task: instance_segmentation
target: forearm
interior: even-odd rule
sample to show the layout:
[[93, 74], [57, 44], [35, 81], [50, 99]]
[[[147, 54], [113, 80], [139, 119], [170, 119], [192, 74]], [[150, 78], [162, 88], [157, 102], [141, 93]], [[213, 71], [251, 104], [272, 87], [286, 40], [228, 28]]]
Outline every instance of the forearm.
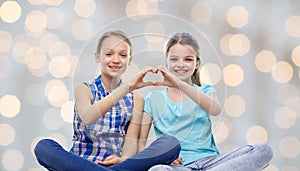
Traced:
[[136, 138], [137, 139], [132, 139], [126, 138], [126, 140], [123, 146], [122, 154], [122, 158], [126, 159], [129, 158], [137, 153], [138, 149], [138, 139]]
[[87, 124], [91, 124], [95, 122], [100, 118], [104, 116], [117, 102], [127, 94], [129, 93], [129, 88], [128, 84], [124, 84], [114, 90], [108, 95], [102, 99], [98, 101], [95, 101], [95, 103], [89, 106], [82, 112], [84, 110], [81, 110], [82, 116], [81, 114], [81, 119]]
[[219, 114], [221, 110], [218, 101], [209, 96], [205, 94], [200, 91], [195, 90], [195, 88], [183, 81], [179, 83], [179, 89], [184, 93], [187, 95], [197, 104], [204, 110], [212, 115], [217, 115]]

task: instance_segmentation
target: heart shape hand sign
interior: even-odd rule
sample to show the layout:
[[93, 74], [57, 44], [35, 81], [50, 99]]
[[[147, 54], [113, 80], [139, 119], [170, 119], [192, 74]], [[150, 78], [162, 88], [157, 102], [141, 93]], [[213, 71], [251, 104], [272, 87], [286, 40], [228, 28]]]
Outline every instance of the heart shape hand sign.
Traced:
[[[150, 67], [146, 67], [136, 75], [136, 76], [132, 81], [130, 85], [131, 89], [136, 89], [148, 86], [166, 86], [171, 87], [178, 88], [178, 83], [181, 81], [172, 74], [166, 70], [162, 67], [154, 68]], [[150, 81], [145, 81], [145, 79], [144, 79], [146, 76], [147, 75], [153, 78], [154, 76], [161, 74], [164, 80], [156, 82]]]

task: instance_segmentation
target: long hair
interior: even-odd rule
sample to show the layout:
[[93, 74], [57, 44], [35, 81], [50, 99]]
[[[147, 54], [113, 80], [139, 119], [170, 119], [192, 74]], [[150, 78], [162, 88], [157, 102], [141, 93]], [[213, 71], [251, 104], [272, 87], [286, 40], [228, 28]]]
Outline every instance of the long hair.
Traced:
[[112, 36], [116, 36], [121, 38], [122, 39], [129, 45], [130, 49], [130, 57], [132, 54], [132, 45], [126, 34], [122, 31], [118, 30], [114, 31], [111, 31], [105, 32], [99, 40], [98, 43], [96, 51], [98, 53], [100, 53], [102, 44], [105, 39]]
[[[199, 50], [200, 52], [200, 47], [197, 41], [192, 35], [188, 33], [183, 32], [181, 33], [177, 33], [172, 36], [169, 40], [166, 45], [166, 56], [167, 56], [169, 51], [172, 46], [178, 43], [184, 45], [188, 45], [192, 47], [195, 53], [196, 57], [196, 62], [199, 60], [201, 64], [200, 58], [199, 55], [200, 57]], [[193, 83], [198, 85], [201, 86], [200, 77], [200, 70], [199, 72], [200, 66], [199, 68], [195, 70], [192, 76], [192, 81]]]

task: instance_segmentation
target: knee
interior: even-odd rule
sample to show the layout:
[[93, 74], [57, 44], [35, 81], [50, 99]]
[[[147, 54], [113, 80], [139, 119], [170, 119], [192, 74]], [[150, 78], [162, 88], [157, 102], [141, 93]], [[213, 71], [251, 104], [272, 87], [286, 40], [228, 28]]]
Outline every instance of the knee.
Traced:
[[168, 144], [169, 147], [173, 147], [179, 151], [181, 150], [181, 148], [180, 143], [176, 137], [168, 135], [167, 135], [160, 137], [159, 140], [160, 141], [165, 144]]
[[47, 150], [48, 152], [49, 148], [49, 144], [53, 141], [49, 139], [43, 139], [41, 140], [40, 140], [37, 144], [34, 149], [34, 152], [37, 158], [41, 157], [40, 156], [45, 154]]
[[154, 165], [156, 166], [152, 166], [148, 171], [172, 171], [172, 168], [170, 166], [166, 165]]
[[262, 159], [269, 161], [267, 162], [271, 161], [271, 160], [273, 157], [273, 151], [271, 147], [266, 143], [258, 143], [253, 145], [257, 152], [259, 152], [261, 156], [261, 158], [264, 158]]

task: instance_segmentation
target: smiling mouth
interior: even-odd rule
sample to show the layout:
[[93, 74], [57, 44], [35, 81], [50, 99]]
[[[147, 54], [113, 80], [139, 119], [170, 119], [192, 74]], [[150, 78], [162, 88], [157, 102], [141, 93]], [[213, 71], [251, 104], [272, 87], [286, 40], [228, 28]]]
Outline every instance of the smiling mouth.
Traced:
[[186, 70], [175, 70], [175, 73], [185, 73], [189, 71]]
[[111, 68], [113, 70], [118, 70], [122, 67], [116, 66], [109, 66], [109, 68]]

